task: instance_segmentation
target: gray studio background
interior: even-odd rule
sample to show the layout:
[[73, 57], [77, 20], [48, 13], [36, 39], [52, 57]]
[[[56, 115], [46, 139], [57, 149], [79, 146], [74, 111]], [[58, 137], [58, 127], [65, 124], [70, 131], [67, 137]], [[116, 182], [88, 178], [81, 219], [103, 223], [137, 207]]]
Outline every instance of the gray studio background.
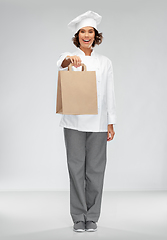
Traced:
[[117, 124], [115, 128], [115, 139], [107, 143], [107, 151], [108, 157], [103, 190], [167, 190], [167, 156], [166, 152], [167, 132], [166, 96], [167, 78], [166, 70], [167, 54], [166, 42], [167, 38], [166, 28], [167, 16], [167, 2], [160, 0], [131, 0], [85, 1], [81, 2], [75, 1], [31, 0], [0, 0], [0, 67], [0, 111], [1, 115], [0, 122], [0, 190], [69, 190], [69, 181], [66, 158], [63, 130], [59, 125], [61, 114], [55, 114], [55, 99], [57, 88], [57, 68], [56, 63], [60, 54], [66, 51], [72, 52], [76, 49], [71, 40], [72, 34], [67, 27], [68, 22], [78, 15], [90, 10], [97, 12], [104, 18], [98, 28], [104, 35], [103, 44], [95, 47], [96, 51], [110, 58], [113, 64], [117, 110]]

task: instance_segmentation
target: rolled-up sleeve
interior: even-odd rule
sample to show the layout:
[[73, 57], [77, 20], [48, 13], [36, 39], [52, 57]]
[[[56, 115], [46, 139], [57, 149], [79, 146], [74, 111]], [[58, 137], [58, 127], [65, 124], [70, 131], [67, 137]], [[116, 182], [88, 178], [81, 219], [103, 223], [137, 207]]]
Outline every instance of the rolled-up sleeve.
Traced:
[[114, 83], [113, 68], [111, 60], [109, 60], [108, 72], [107, 77], [107, 116], [108, 124], [116, 124], [117, 117], [116, 114], [116, 103], [115, 98]]
[[64, 68], [61, 67], [61, 65], [64, 59], [68, 56], [72, 56], [73, 55], [69, 52], [65, 52], [60, 55], [58, 60], [57, 63], [58, 70], [67, 70], [68, 67]]

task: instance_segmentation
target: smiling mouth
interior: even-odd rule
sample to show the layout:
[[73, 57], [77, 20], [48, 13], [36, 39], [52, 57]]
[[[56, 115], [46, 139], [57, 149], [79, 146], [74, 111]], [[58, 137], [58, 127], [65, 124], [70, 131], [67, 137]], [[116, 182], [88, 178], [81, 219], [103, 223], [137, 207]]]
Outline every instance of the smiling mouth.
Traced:
[[86, 43], [88, 43], [92, 40], [84, 40], [84, 39], [82, 40]]

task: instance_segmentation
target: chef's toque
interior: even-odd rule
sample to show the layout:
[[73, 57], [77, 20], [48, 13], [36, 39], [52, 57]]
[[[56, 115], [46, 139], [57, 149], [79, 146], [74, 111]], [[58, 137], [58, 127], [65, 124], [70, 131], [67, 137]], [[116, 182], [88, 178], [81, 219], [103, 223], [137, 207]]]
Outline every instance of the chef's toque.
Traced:
[[69, 29], [71, 29], [74, 34], [78, 32], [78, 30], [82, 28], [83, 27], [84, 27], [88, 26], [93, 27], [97, 30], [97, 25], [101, 22], [102, 16], [101, 16], [98, 14], [92, 11], [89, 11], [85, 12], [86, 13], [80, 15], [71, 21], [68, 25]]

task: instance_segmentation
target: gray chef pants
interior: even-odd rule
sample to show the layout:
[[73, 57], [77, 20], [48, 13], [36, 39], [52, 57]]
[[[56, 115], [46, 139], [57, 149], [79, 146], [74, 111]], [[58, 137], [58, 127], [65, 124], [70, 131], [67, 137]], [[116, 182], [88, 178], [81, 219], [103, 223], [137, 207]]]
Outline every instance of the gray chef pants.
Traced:
[[75, 130], [74, 129], [64, 128], [64, 136], [66, 149], [67, 161], [70, 183], [70, 212], [73, 222], [80, 221], [93, 221], [97, 222], [99, 218], [101, 209], [101, 203], [103, 187], [103, 182], [106, 163], [107, 132], [87, 132]]

